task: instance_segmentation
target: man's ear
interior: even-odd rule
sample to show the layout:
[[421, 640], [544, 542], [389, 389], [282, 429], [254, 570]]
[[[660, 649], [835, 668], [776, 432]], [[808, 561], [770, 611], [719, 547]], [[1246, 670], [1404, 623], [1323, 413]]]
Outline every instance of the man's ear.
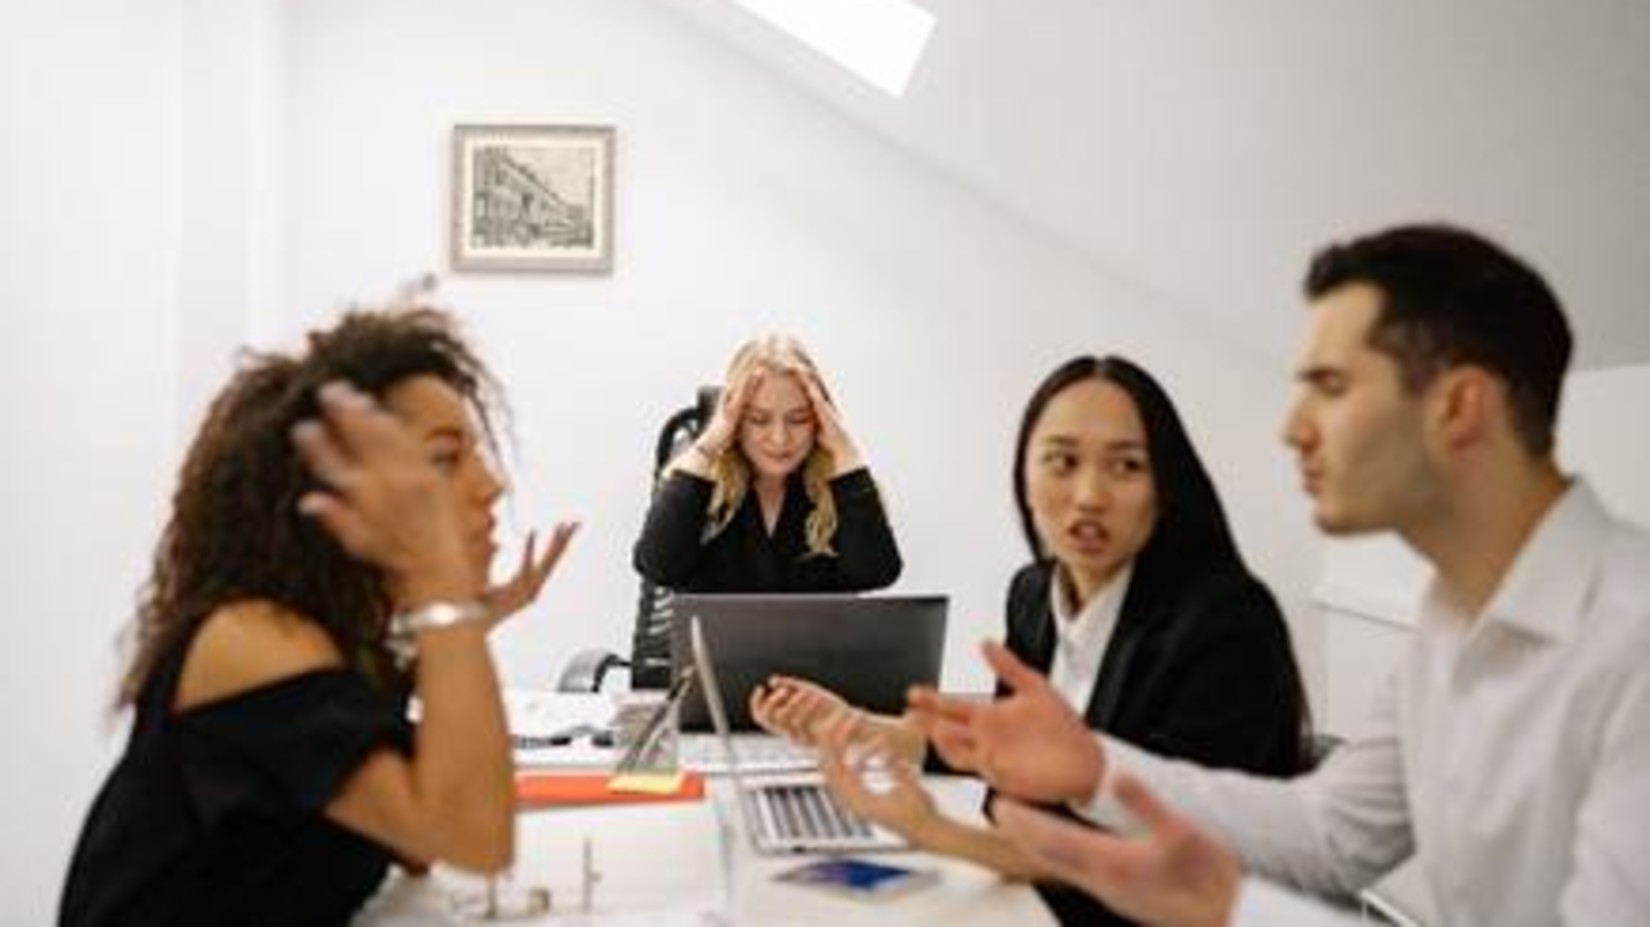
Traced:
[[1429, 389], [1428, 414], [1428, 429], [1437, 441], [1440, 449], [1453, 454], [1483, 442], [1490, 433], [1498, 409], [1505, 409], [1504, 389], [1499, 379], [1480, 367], [1465, 365], [1448, 369], [1437, 376]]

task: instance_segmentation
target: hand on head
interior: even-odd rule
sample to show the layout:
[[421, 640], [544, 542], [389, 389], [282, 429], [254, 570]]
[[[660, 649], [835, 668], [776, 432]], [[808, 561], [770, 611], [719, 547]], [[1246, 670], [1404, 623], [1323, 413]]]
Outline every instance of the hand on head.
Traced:
[[1146, 828], [1144, 834], [1123, 837], [1070, 822], [1010, 799], [1000, 799], [995, 806], [996, 824], [1001, 831], [1055, 875], [1079, 887], [1129, 918], [1161, 927], [1224, 927], [1230, 920], [1241, 882], [1241, 864], [1232, 852], [1179, 817], [1135, 778], [1121, 774], [1115, 787], [1119, 799]]
[[827, 395], [818, 374], [811, 370], [799, 369], [795, 372], [806, 392], [817, 424], [817, 441], [831, 455], [839, 473], [858, 468], [861, 464], [859, 452], [846, 431], [838, 411]]
[[749, 705], [753, 719], [765, 730], [805, 746], [816, 746], [824, 725], [844, 716], [853, 716], [859, 713], [833, 692], [808, 681], [792, 677], [777, 675], [751, 689]]
[[334, 382], [319, 390], [320, 419], [299, 422], [291, 434], [304, 463], [326, 487], [305, 493], [298, 503], [301, 512], [317, 520], [351, 555], [382, 568], [399, 596], [409, 601], [445, 598], [474, 598], [482, 583], [467, 553], [458, 508], [451, 485], [426, 458], [406, 428], [375, 401], [346, 383]]
[[913, 688], [909, 700], [914, 719], [947, 763], [960, 770], [976, 772], [1000, 792], [1037, 802], [1088, 802], [1097, 791], [1104, 772], [1104, 754], [1094, 734], [1041, 674], [1022, 663], [1000, 644], [987, 642], [981, 646], [987, 662], [1010, 692], [993, 702], [975, 702], [944, 695], [924, 687]]
[[566, 550], [579, 527], [579, 522], [559, 522], [552, 530], [550, 540], [541, 556], [536, 556], [537, 531], [530, 532], [522, 558], [514, 575], [503, 583], [490, 587], [483, 597], [496, 623], [521, 610], [535, 600]]
[[723, 390], [714, 415], [696, 440], [696, 444], [708, 455], [721, 454], [734, 444], [737, 439], [746, 410], [765, 374], [761, 366], [751, 366], [740, 375]]

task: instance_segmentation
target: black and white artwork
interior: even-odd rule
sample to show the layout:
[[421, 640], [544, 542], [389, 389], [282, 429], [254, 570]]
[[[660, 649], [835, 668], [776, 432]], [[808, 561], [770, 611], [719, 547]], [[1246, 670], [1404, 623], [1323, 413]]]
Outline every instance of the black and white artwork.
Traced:
[[527, 271], [610, 272], [612, 263], [613, 128], [597, 126], [499, 126], [459, 125], [453, 132], [454, 183], [452, 261], [455, 271]]

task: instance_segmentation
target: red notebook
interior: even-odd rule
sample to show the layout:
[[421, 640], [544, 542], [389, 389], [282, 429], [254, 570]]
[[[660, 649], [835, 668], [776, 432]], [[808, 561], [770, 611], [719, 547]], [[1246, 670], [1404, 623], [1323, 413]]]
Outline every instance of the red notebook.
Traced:
[[[659, 782], [667, 777], [652, 776], [642, 789], [630, 787], [624, 780], [638, 777], [616, 777], [609, 773], [546, 771], [517, 772], [515, 783], [518, 804], [525, 806], [543, 806], [694, 801], [703, 799], [705, 792], [705, 778], [699, 773], [682, 773], [672, 782]], [[612, 788], [617, 778], [619, 789]]]

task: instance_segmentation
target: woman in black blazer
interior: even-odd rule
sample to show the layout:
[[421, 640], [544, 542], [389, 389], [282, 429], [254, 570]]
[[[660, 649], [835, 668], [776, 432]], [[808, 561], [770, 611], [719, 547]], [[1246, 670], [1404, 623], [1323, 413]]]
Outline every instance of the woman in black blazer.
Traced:
[[[1075, 499], [1062, 511], [1059, 490], [1038, 497], [1039, 489], [1050, 482], [1050, 468], [1075, 465], [1064, 460], [1078, 426], [1048, 431], [1049, 420], [1079, 388], [1127, 399], [1145, 439], [1139, 460], [1148, 466], [1154, 505], [1149, 534], [1132, 556], [1121, 608], [1083, 713], [1090, 726], [1161, 753], [1213, 765], [1287, 776], [1303, 769], [1307, 721], [1304, 693], [1283, 617], [1268, 589], [1248, 571], [1235, 545], [1219, 497], [1169, 397], [1148, 373], [1122, 357], [1078, 357], [1052, 372], [1029, 401], [1019, 432], [1015, 462], [1016, 505], [1033, 559], [1010, 582], [1006, 646], [1023, 661], [1048, 674], [1056, 657], [1055, 582], [1066, 597], [1078, 592], [1084, 567], [1105, 571], [1107, 555], [1072, 549], [1073, 525], [1081, 525], [1083, 501]], [[1111, 441], [1113, 466], [1130, 464], [1127, 429], [1120, 435], [1093, 435]], [[1091, 465], [1107, 465], [1103, 443]], [[1127, 491], [1113, 490], [1110, 504], [1116, 507]]]
[[[1014, 461], [1014, 487], [1021, 524], [1034, 559], [1009, 584], [1006, 645], [1021, 659], [1046, 674], [1091, 726], [1163, 754], [1255, 772], [1287, 776], [1303, 769], [1307, 708], [1286, 625], [1268, 589], [1249, 573], [1236, 549], [1220, 501], [1170, 399], [1150, 375], [1126, 359], [1077, 357], [1051, 372], [1031, 398], [1021, 422]], [[919, 785], [915, 762], [924, 749], [920, 733], [903, 719], [870, 717], [846, 707], [834, 695], [797, 680], [781, 679], [753, 696], [753, 711], [768, 727], [804, 741], [824, 741], [823, 766], [840, 799], [860, 813], [905, 834], [921, 848], [969, 858], [1010, 875], [1035, 879], [1039, 872], [999, 834], [942, 817]], [[847, 766], [847, 743], [868, 738], [878, 742], [895, 771], [892, 787], [871, 792]], [[1123, 923], [1081, 892], [1052, 884], [1038, 888], [1063, 924]]]

